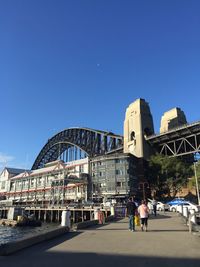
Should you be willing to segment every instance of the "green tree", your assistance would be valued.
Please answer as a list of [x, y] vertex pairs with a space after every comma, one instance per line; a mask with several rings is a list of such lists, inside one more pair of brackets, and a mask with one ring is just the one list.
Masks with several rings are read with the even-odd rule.
[[161, 155], [157, 154], [158, 155], [154, 155], [150, 158], [148, 172], [148, 176], [147, 174], [149, 184], [152, 192], [154, 196], [160, 197], [164, 194], [166, 193], [165, 190], [165, 183], [166, 177], [165, 179], [165, 174], [162, 167], [165, 159], [165, 157]]
[[180, 191], [183, 186], [187, 184], [188, 180], [188, 177], [192, 174], [192, 170], [189, 164], [186, 163], [179, 158], [175, 157], [169, 157], [158, 154], [156, 154], [150, 158], [149, 165], [149, 183], [151, 187], [152, 190], [157, 197], [162, 197], [160, 196], [166, 195], [175, 197], [178, 192]]
[[[197, 178], [199, 186], [200, 189], [200, 162], [199, 160], [196, 164], [196, 168]], [[190, 185], [191, 186], [196, 188], [196, 179], [194, 173], [194, 165], [193, 167], [193, 172], [192, 177], [189, 183]]]

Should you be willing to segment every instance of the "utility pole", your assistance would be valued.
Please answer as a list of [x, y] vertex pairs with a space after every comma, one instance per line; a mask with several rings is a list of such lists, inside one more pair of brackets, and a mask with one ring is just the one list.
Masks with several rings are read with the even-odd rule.
[[149, 183], [147, 182], [141, 182], [140, 181], [139, 186], [140, 191], [142, 188], [143, 196], [143, 200], [145, 200], [146, 199], [145, 188], [149, 188]]
[[196, 162], [194, 162], [194, 172], [195, 176], [196, 188], [198, 201], [198, 205], [200, 205], [200, 201], [199, 188], [198, 180], [196, 168]]

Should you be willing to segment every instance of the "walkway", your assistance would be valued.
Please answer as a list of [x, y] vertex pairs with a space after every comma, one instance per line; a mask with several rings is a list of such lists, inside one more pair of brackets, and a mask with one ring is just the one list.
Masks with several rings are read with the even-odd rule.
[[138, 231], [132, 232], [127, 230], [128, 223], [127, 218], [98, 227], [94, 227], [86, 230], [68, 233], [64, 236], [58, 238], [26, 249], [9, 256], [0, 256], [0, 265], [7, 267], [38, 267], [42, 266], [55, 267], [61, 266], [65, 267], [78, 267], [82, 266], [93, 267], [135, 267], [145, 266], [152, 267], [175, 267], [179, 266], [184, 267], [193, 267], [200, 266], [200, 237], [189, 233], [187, 228], [183, 223], [180, 217], [176, 214], [171, 213], [167, 213], [163, 215], [159, 215], [156, 219], [152, 218], [149, 222], [149, 232], [141, 232], [138, 226]]

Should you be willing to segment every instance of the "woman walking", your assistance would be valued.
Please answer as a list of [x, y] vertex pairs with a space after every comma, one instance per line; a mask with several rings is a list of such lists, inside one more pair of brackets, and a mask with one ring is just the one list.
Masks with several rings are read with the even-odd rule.
[[149, 213], [149, 209], [145, 200], [142, 200], [141, 204], [138, 208], [138, 212], [140, 216], [141, 224], [141, 230], [144, 231], [144, 229], [147, 233], [148, 221]]

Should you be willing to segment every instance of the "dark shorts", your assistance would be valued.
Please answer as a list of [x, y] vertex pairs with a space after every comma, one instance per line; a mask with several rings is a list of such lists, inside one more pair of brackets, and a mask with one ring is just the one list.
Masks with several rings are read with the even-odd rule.
[[141, 218], [141, 224], [147, 226], [148, 222], [148, 218]]

